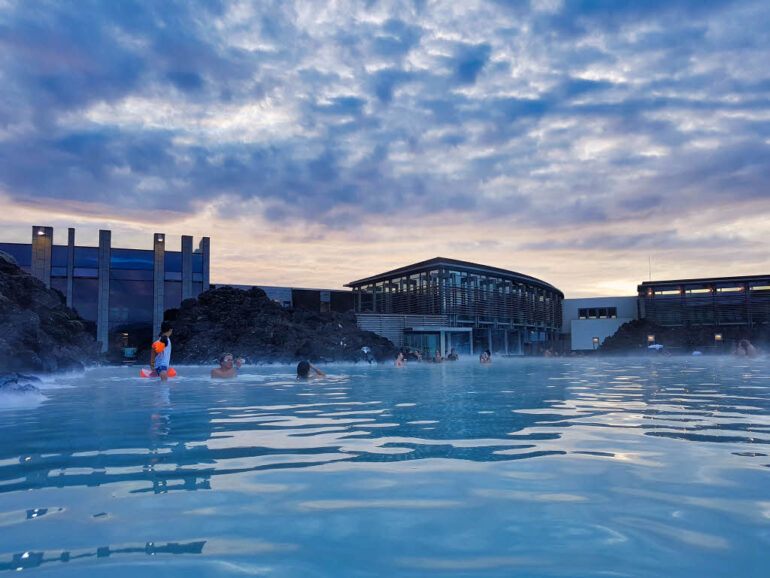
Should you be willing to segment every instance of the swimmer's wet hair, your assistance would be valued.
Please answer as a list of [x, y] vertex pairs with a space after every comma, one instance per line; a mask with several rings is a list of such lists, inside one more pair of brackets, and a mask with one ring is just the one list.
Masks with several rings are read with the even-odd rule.
[[310, 365], [308, 361], [300, 361], [297, 366], [297, 377], [308, 377], [310, 372]]
[[233, 361], [235, 361], [233, 354], [228, 352], [229, 353], [224, 353], [220, 355], [219, 359], [219, 363], [223, 363], [226, 357], [229, 356], [233, 357]]

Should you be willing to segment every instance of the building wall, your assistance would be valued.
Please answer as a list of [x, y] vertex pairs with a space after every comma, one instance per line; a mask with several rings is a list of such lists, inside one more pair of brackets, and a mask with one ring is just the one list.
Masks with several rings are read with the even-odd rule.
[[286, 308], [291, 308], [295, 307], [318, 312], [334, 311], [340, 313], [345, 313], [353, 309], [353, 292], [345, 290], [328, 290], [256, 285], [216, 284], [215, 287], [222, 287], [226, 286], [244, 290], [248, 290], [254, 287], [261, 289], [265, 292], [268, 298]]
[[[566, 299], [562, 302], [562, 318], [563, 322], [562, 331], [565, 335], [569, 335], [570, 350], [575, 351], [595, 349], [608, 337], [614, 334], [621, 325], [638, 318], [637, 297], [599, 297], [598, 298]], [[616, 317], [610, 318], [580, 319], [580, 310], [596, 311], [614, 308]], [[598, 344], [594, 345], [593, 338], [598, 338]]]
[[32, 249], [35, 242], [39, 245], [44, 236], [37, 233], [41, 230], [53, 232], [49, 227], [36, 227], [32, 229], [33, 243], [0, 243], [0, 249], [14, 256], [22, 269], [49, 283], [51, 288], [60, 292], [64, 301], [72, 306], [84, 320], [92, 323], [104, 351], [116, 340], [115, 335], [139, 326], [154, 325], [153, 313], [179, 307], [181, 303], [183, 273], [189, 280], [193, 295], [197, 296], [208, 281], [203, 273], [208, 267], [209, 253], [200, 250], [189, 255], [187, 262], [190, 270], [184, 271], [181, 251], [163, 251], [158, 270], [162, 291], [156, 291], [155, 251], [112, 247], [109, 231], [100, 231], [100, 247], [76, 246], [74, 242], [75, 229], [68, 229], [68, 245], [51, 245], [50, 252]]
[[666, 326], [741, 326], [752, 327], [770, 324], [770, 275], [657, 281], [645, 282], [638, 286], [638, 295], [644, 317], [659, 325]]

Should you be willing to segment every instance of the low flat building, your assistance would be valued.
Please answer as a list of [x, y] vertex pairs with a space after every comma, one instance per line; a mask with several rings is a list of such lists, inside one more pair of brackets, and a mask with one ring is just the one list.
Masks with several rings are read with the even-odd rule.
[[622, 324], [639, 318], [637, 297], [596, 297], [598, 298], [564, 299], [562, 303], [562, 333], [569, 341], [569, 348], [573, 351], [584, 351], [598, 349], [605, 339], [615, 333]]
[[562, 324], [561, 320], [563, 293], [544, 281], [509, 270], [441, 257], [432, 259], [368, 277], [345, 284], [353, 290], [355, 310], [359, 326], [388, 338], [397, 346], [406, 346], [433, 353], [437, 348], [443, 356], [453, 347], [460, 353], [471, 354], [487, 349], [499, 354], [523, 354], [551, 347], [558, 339]]
[[196, 296], [209, 288], [210, 253], [210, 239], [204, 236], [194, 251], [192, 236], [182, 236], [180, 251], [167, 250], [166, 237], [163, 233], [155, 233], [151, 250], [112, 247], [110, 230], [100, 230], [98, 247], [75, 245], [75, 228], [68, 229], [68, 242], [65, 246], [53, 244], [53, 227], [33, 226], [31, 243], [0, 243], [0, 250], [13, 256], [21, 268], [38, 278], [48, 287], [60, 292], [67, 305], [75, 309], [83, 319], [94, 324], [96, 338], [105, 352], [110, 344], [125, 338], [126, 329], [139, 326], [150, 326], [157, 335], [165, 310], [179, 307], [182, 300]]
[[348, 290], [337, 290], [306, 288], [287, 287], [260, 285], [248, 285], [218, 284], [214, 287], [221, 287], [226, 286], [246, 290], [256, 287], [264, 291], [269, 299], [285, 308], [292, 308], [296, 307], [312, 311], [325, 312], [332, 311], [340, 313], [344, 313], [353, 309], [354, 305], [353, 293]]

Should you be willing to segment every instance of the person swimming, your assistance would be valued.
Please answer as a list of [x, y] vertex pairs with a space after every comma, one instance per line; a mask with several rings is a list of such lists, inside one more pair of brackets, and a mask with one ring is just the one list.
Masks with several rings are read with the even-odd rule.
[[395, 366], [399, 367], [408, 365], [407, 364], [407, 360], [404, 355], [400, 350], [395, 360]]
[[749, 340], [744, 338], [740, 340], [737, 346], [735, 353], [737, 356], [746, 357], [752, 357], [756, 356], [757, 352], [754, 346], [750, 342]]
[[233, 354], [229, 353], [224, 353], [219, 358], [220, 367], [211, 370], [211, 378], [232, 378], [237, 377], [237, 371], [243, 365], [243, 358], [234, 358]]
[[[300, 361], [297, 366], [297, 379], [309, 379], [321, 377], [325, 377], [325, 374], [318, 369], [307, 361]], [[311, 370], [315, 372], [315, 375], [311, 375], [310, 372]]]

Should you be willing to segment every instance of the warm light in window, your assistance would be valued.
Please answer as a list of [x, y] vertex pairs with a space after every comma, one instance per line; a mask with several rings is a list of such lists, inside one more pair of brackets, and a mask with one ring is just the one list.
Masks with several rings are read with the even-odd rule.
[[647, 337], [647, 341], [651, 343], [653, 343], [655, 340], [655, 335], [648, 335]]
[[723, 335], [720, 333], [715, 333], [714, 337], [715, 341], [719, 342], [723, 340]]

